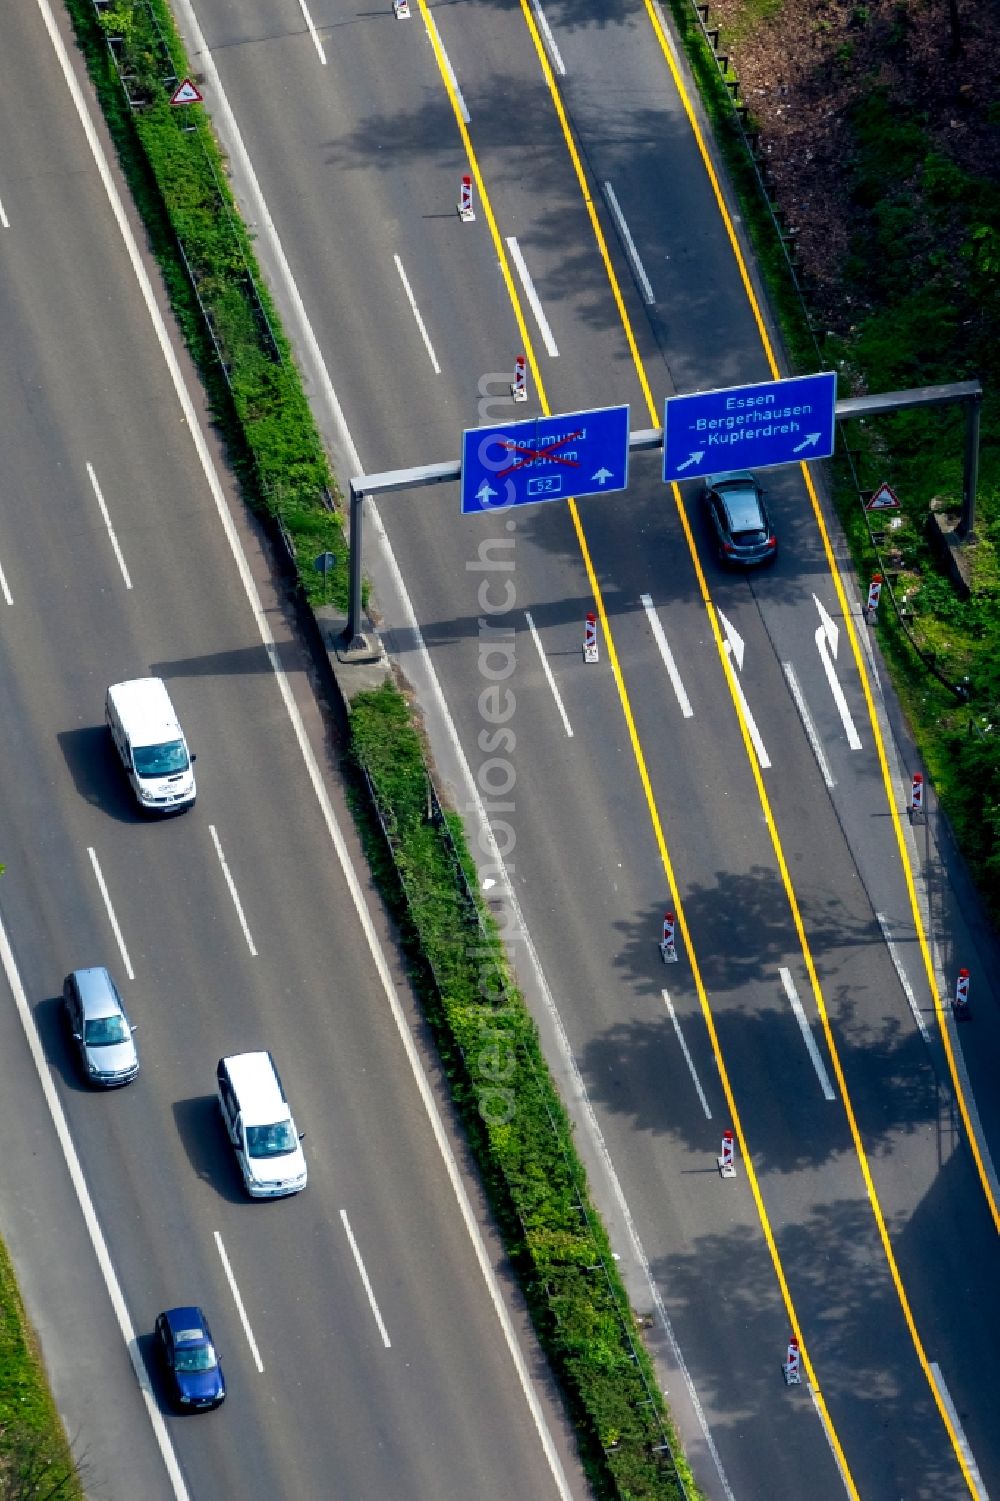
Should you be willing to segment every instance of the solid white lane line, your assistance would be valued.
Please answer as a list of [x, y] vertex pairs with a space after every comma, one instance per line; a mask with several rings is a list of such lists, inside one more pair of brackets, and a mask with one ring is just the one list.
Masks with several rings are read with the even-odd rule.
[[937, 1362], [931, 1361], [929, 1365], [936, 1386], [948, 1413], [959, 1442], [960, 1448], [980, 1501], [989, 1501], [988, 1493], [983, 1481], [943, 1375]]
[[645, 301], [648, 305], [653, 305], [656, 300], [650, 283], [643, 266], [630, 231], [610, 182], [605, 182], [603, 186], [608, 205], [625, 248], [629, 260]]
[[3, 207], [2, 201], [0, 201], [0, 224], [3, 228], [8, 229], [10, 228], [10, 224]]
[[539, 659], [563, 723], [565, 731], [568, 737], [573, 737], [573, 730], [570, 723], [545, 654], [537, 631], [530, 613], [526, 611], [525, 616], [531, 635], [539, 655]]
[[791, 663], [785, 661], [782, 666], [790, 691], [806, 732], [810, 744], [827, 788], [831, 791], [835, 788], [836, 783], [824, 753], [819, 737], [812, 720], [793, 667]]
[[685, 1040], [668, 991], [664, 988], [661, 993], [665, 1002], [680, 1046], [691, 1075], [706, 1118], [712, 1120], [712, 1114]]
[[91, 463], [87, 460], [86, 468], [94, 490], [113, 548], [123, 576], [126, 588], [131, 589], [132, 585], [122, 552], [111, 521], [110, 515], [104, 500], [95, 472]]
[[342, 1209], [340, 1213], [344, 1228], [376, 1322], [385, 1348], [391, 1348], [391, 1343], [384, 1323], [366, 1270], [354, 1235], [350, 1225], [346, 1211]]
[[257, 953], [232, 876], [222, 850], [215, 826], [210, 824], [209, 830], [215, 846], [217, 855], [235, 907], [251, 955], [256, 957]]
[[925, 1043], [929, 1046], [931, 1041], [929, 1030], [918, 1004], [890, 930], [889, 924], [884, 914], [876, 912], [876, 918], [880, 926], [884, 940], [915, 1021]]
[[299, 5], [306, 25], [317, 51], [321, 64], [326, 66], [327, 60], [321, 42], [304, 0], [299, 0]]
[[[739, 699], [742, 714], [757, 755], [761, 770], [769, 769], [771, 764], [758, 729], [749, 708], [738, 674], [734, 668], [732, 675], [736, 693]], [[725, 648], [727, 653], [732, 654], [732, 648], [727, 641]]]
[[818, 1077], [825, 1098], [829, 1101], [834, 1101], [836, 1096], [832, 1085], [789, 970], [785, 967], [780, 967], [779, 972], [785, 991], [800, 1029], [808, 1052]]
[[1, 567], [0, 569], [0, 586], [6, 603], [12, 606], [13, 600], [9, 590], [5, 576]]
[[81, 1166], [55, 1085], [51, 1068], [45, 1057], [32, 1013], [4, 926], [0, 920], [0, 962], [6, 975], [55, 1131], [109, 1297], [114, 1315], [127, 1350], [176, 1501], [191, 1501], [158, 1401], [154, 1393], [124, 1296]]
[[461, 113], [463, 120], [467, 125], [471, 123], [471, 117], [449, 57], [445, 48], [432, 13], [428, 7], [425, 12], [425, 23], [428, 33], [432, 33], [442, 56], [447, 74]]
[[263, 1374], [264, 1368], [248, 1317], [219, 1231], [215, 1231], [214, 1236], [224, 1271], [230, 1286], [231, 1291], [258, 1373]]
[[831, 1451], [832, 1456], [845, 1488], [845, 1492], [850, 1496], [856, 1496], [856, 1491], [850, 1481], [842, 1463], [838, 1446], [834, 1441], [834, 1436], [825, 1404], [821, 1404], [818, 1399], [816, 1388], [810, 1383], [808, 1389], [810, 1397]]
[[532, 309], [547, 352], [551, 357], [558, 357], [559, 352], [529, 272], [521, 249], [515, 237], [511, 236], [505, 240], [512, 259], [517, 269], [528, 301]]
[[130, 981], [135, 978], [128, 952], [115, 914], [96, 853], [92, 847], [88, 847], [88, 852], [99, 888], [104, 901], [111, 926], [119, 947], [126, 972]]
[[664, 630], [656, 612], [652, 597], [648, 594], [643, 594], [640, 598], [647, 615], [652, 632], [668, 674], [684, 718], [693, 717], [693, 711], [667, 640]]
[[565, 76], [566, 69], [549, 24], [539, 0], [531, 0], [531, 4], [538, 26], [546, 45], [554, 69], [561, 76]]
[[396, 266], [412, 311], [435, 373], [440, 375], [441, 369], [408, 280], [400, 257], [397, 253], [394, 257]]

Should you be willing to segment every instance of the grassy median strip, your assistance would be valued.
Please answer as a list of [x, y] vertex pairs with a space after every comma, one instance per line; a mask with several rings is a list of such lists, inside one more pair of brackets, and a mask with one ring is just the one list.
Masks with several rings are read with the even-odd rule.
[[[354, 701], [350, 717], [353, 747], [365, 794], [358, 809], [376, 873], [400, 923], [419, 989], [496, 1215], [540, 1338], [558, 1378], [594, 1493], [613, 1501], [667, 1501], [696, 1495], [604, 1230], [594, 1210], [568, 1119], [546, 1065], [532, 1020], [511, 978], [501, 934], [479, 899], [460, 818], [439, 808], [405, 699], [390, 685]], [[277, 520], [293, 551], [303, 589], [315, 601], [325, 586], [343, 604], [345, 551], [338, 516], [330, 509], [335, 483], [293, 361], [227, 182], [224, 162], [203, 106], [169, 104], [179, 81], [192, 75], [168, 8], [161, 0], [66, 0], [121, 160], [178, 317], [251, 505]], [[327, 547], [339, 561], [332, 581], [318, 579], [312, 560]]]

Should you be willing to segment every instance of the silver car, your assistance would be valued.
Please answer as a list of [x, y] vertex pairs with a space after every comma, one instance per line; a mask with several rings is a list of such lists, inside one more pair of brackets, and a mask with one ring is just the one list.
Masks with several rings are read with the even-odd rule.
[[65, 978], [63, 989], [64, 1006], [70, 1031], [79, 1051], [82, 1070], [88, 1082], [97, 1087], [112, 1088], [129, 1083], [138, 1076], [140, 1064], [133, 1037], [134, 1028], [129, 1022], [122, 999], [108, 970], [102, 966], [73, 971]]

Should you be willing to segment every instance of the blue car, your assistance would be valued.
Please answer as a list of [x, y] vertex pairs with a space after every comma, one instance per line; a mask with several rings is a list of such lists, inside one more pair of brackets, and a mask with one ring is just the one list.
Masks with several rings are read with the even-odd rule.
[[194, 1305], [165, 1310], [156, 1319], [156, 1335], [170, 1387], [171, 1399], [178, 1408], [185, 1411], [211, 1409], [220, 1405], [226, 1396], [225, 1382], [207, 1321], [201, 1309]]

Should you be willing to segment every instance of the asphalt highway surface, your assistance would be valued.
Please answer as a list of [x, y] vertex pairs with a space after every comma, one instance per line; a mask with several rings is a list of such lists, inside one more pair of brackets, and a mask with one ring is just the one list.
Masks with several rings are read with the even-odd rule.
[[[711, 1496], [767, 1497], [808, 1487], [815, 1497], [984, 1497], [1000, 1483], [993, 1401], [1000, 1342], [992, 1285], [997, 1253], [996, 1106], [988, 1087], [997, 1042], [990, 945], [934, 816], [911, 827], [905, 812], [913, 756], [881, 675], [820, 479], [791, 468], [764, 474], [781, 549], [772, 570], [740, 578], [718, 569], [700, 516], [699, 485], [665, 488], [651, 459], [636, 458], [628, 494], [460, 520], [455, 486], [388, 496], [370, 517], [368, 560], [384, 639], [419, 694], [441, 770], [468, 821], [486, 890], [510, 923], [512, 951], [571, 1107], [637, 1308], [652, 1316], [652, 1338], [700, 1482]], [[410, 20], [339, 4], [185, 4], [178, 8], [244, 206], [289, 322], [325, 430], [345, 476], [454, 459], [463, 427], [628, 401], [634, 430], [658, 425], [665, 395], [766, 379], [780, 369], [737, 217], [725, 201], [684, 74], [654, 6], [412, 4]], [[970, 965], [978, 1003], [972, 1049], [934, 1000], [948, 995], [959, 963]], [[657, 946], [666, 909], [677, 917], [678, 965], [661, 964]], [[515, 410], [508, 391], [516, 354], [528, 354], [529, 402]], [[792, 1332], [803, 1349], [803, 1382], [786, 1386], [781, 1370]], [[582, 661], [583, 616], [599, 613], [600, 662]], [[737, 1136], [736, 1179], [716, 1170], [722, 1132]], [[474, 176], [474, 222], [456, 215], [462, 173]]]
[[[81, 67], [65, 73], [44, 3], [4, 11], [0, 191], [0, 397], [5, 502], [0, 509], [0, 744], [5, 794], [0, 803], [0, 990], [4, 1088], [0, 1097], [2, 1222], [60, 1409], [94, 1501], [215, 1496], [255, 1498], [581, 1497], [585, 1492], [558, 1404], [440, 1098], [378, 903], [373, 901], [336, 774], [336, 753], [288, 613], [251, 526], [231, 521], [215, 448], [186, 362], [143, 294], [143, 262], [116, 222], [117, 189], [80, 121]], [[215, 1104], [215, 1064], [223, 1052], [271, 1048], [305, 1139], [310, 1181], [304, 1194], [271, 1204], [247, 1201]], [[197, 757], [198, 801], [191, 813], [158, 824], [138, 818], [103, 724], [107, 683], [150, 673], [164, 677]], [[102, 1095], [83, 1088], [61, 1017], [59, 993], [69, 969], [106, 963], [125, 992], [144, 1071], [128, 1089]], [[151, 1348], [157, 1311], [193, 1301], [208, 1313], [228, 1380], [228, 1401], [213, 1416], [171, 1416]]]

